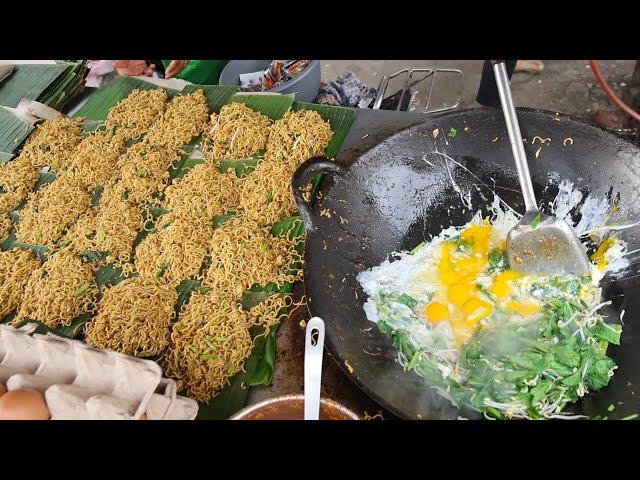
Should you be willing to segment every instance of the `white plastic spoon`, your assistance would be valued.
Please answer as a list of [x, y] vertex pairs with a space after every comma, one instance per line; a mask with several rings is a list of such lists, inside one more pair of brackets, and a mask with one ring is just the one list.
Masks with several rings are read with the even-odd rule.
[[323, 320], [318, 317], [313, 317], [307, 324], [306, 330], [305, 347], [304, 372], [304, 416], [305, 420], [319, 420], [320, 399], [321, 381], [325, 328]]

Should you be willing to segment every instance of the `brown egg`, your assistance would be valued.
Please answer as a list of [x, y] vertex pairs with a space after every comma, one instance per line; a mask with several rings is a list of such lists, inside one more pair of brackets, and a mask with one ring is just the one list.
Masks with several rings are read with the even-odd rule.
[[34, 390], [18, 389], [6, 393], [0, 397], [0, 420], [48, 420], [50, 417], [50, 413], [47, 407], [44, 396], [39, 392]]
[[7, 390], [4, 384], [0, 383], [0, 396], [1, 396], [7, 392]]

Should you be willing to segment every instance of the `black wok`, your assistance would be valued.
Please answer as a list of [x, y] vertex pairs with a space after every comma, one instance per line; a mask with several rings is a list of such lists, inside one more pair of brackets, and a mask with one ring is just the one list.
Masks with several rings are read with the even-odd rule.
[[[524, 210], [505, 126], [500, 110], [469, 110], [444, 115], [396, 133], [361, 155], [334, 162], [321, 158], [310, 159], [299, 168], [293, 179], [294, 194], [307, 230], [305, 276], [304, 280], [310, 314], [325, 319], [327, 346], [342, 369], [362, 390], [389, 410], [404, 418], [453, 419], [461, 415], [473, 418], [478, 414], [466, 411], [461, 412], [425, 384], [424, 380], [412, 372], [406, 373], [397, 361], [397, 353], [385, 336], [366, 317], [362, 307], [366, 297], [356, 279], [358, 273], [380, 263], [394, 250], [410, 249], [450, 225], [463, 225], [483, 203], [481, 196], [491, 198], [492, 189], [517, 211]], [[585, 192], [598, 196], [619, 196], [624, 216], [630, 220], [640, 219], [640, 148], [614, 135], [575, 118], [547, 112], [519, 108], [518, 113], [537, 196], [546, 203], [555, 197], [557, 180], [566, 178], [573, 181]], [[613, 300], [613, 313], [625, 311], [622, 346], [610, 348], [610, 354], [620, 366], [608, 387], [587, 396], [566, 410], [591, 416], [604, 414], [616, 419], [639, 411], [640, 367], [640, 280], [633, 265], [622, 280], [605, 279], [604, 297]], [[301, 199], [300, 188], [319, 173], [326, 173], [319, 199], [310, 207]], [[620, 233], [632, 250], [640, 248], [636, 227]], [[465, 207], [454, 184], [464, 191], [471, 190], [473, 209]], [[551, 142], [531, 144], [533, 136], [551, 138]], [[433, 150], [444, 152], [460, 164], [446, 160]], [[611, 403], [617, 408], [612, 413], [607, 410]], [[436, 128], [440, 131], [436, 139], [432, 133]]]

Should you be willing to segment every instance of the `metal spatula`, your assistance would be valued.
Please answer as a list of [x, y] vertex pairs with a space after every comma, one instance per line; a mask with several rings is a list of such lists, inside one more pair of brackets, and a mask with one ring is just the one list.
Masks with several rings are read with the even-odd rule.
[[520, 221], [508, 234], [506, 244], [510, 268], [519, 273], [566, 274], [582, 275], [589, 271], [590, 263], [583, 246], [572, 228], [566, 221], [543, 213], [538, 209], [518, 121], [516, 114], [504, 61], [494, 59], [493, 64], [499, 94], [525, 204], [526, 212]]

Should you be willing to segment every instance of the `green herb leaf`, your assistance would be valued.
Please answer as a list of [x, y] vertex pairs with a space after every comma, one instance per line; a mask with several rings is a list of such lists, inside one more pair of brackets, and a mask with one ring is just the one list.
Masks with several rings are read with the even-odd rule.
[[159, 231], [164, 230], [171, 226], [174, 222], [174, 220], [170, 220], [165, 223], [164, 223], [158, 227], [158, 229]]
[[530, 225], [532, 229], [535, 229], [538, 225], [540, 223], [541, 219], [542, 218], [540, 213], [539, 213], [535, 216]]
[[222, 215], [218, 215], [214, 216], [213, 223], [213, 227], [214, 229], [225, 223], [236, 216], [236, 212], [227, 212], [226, 214]]
[[456, 129], [452, 127], [448, 133], [447, 132], [447, 136], [448, 136], [452, 138], [456, 136], [457, 135], [457, 131]]
[[591, 329], [592, 334], [596, 337], [614, 345], [620, 345], [620, 339], [622, 330], [622, 326], [619, 324], [609, 324], [603, 321], [598, 321], [595, 326]]
[[170, 266], [169, 264], [162, 264], [156, 275], [158, 279], [159, 278], [162, 278], [165, 274], [167, 270]]
[[563, 346], [558, 346], [554, 352], [554, 357], [558, 362], [571, 368], [580, 366], [580, 355], [576, 351], [571, 348]]
[[425, 245], [425, 242], [421, 242], [413, 248], [410, 252], [410, 254], [414, 254], [417, 251], [423, 246]]
[[507, 255], [505, 250], [494, 249], [489, 252], [488, 256], [488, 260], [490, 273], [495, 273], [503, 271], [509, 269], [509, 263]]
[[468, 254], [470, 254], [475, 244], [475, 240], [473, 238], [467, 239], [462, 239], [460, 236], [459, 238], [456, 243], [457, 243], [457, 249], [462, 252]]
[[234, 169], [237, 177], [242, 178], [252, 173], [261, 158], [262, 157], [256, 156], [243, 159], [233, 160], [227, 160], [221, 161], [219, 168], [222, 172], [227, 172], [230, 168]]

